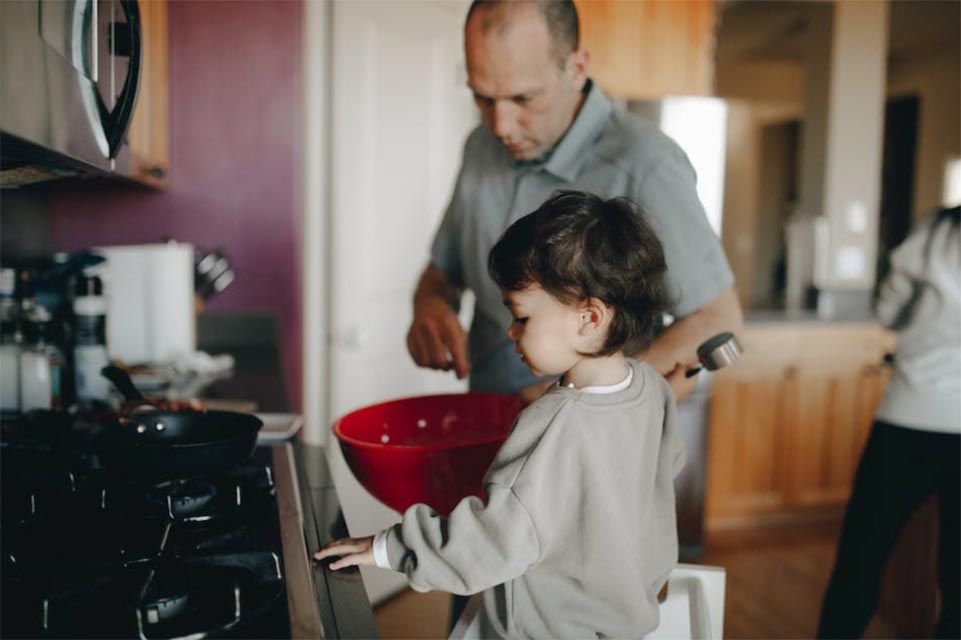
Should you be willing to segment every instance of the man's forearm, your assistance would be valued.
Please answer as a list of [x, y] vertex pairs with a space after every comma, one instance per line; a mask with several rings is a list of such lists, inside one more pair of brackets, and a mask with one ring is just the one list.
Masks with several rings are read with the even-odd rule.
[[738, 332], [743, 324], [742, 313], [735, 289], [732, 287], [717, 296], [697, 311], [677, 320], [660, 335], [646, 352], [635, 356], [639, 360], [645, 361], [662, 374], [670, 373], [679, 365], [691, 368], [698, 366], [697, 349], [704, 341], [722, 332]]
[[460, 305], [461, 289], [442, 271], [433, 265], [429, 265], [424, 271], [415, 289], [413, 300], [415, 307], [420, 300], [435, 298], [444, 299], [456, 312]]

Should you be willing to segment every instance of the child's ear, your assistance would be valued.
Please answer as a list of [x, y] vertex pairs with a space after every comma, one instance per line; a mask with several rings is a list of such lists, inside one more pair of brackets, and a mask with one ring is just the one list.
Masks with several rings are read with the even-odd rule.
[[589, 298], [583, 305], [581, 309], [580, 322], [580, 333], [585, 336], [593, 336], [602, 331], [606, 335], [607, 329], [613, 317], [614, 309], [596, 298]]

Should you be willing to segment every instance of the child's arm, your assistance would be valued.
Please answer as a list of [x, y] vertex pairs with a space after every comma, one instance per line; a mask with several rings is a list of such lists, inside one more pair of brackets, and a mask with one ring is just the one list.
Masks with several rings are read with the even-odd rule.
[[[563, 398], [545, 396], [524, 410], [497, 455], [485, 479], [485, 500], [472, 496], [462, 500], [448, 517], [442, 517], [425, 504], [414, 505], [405, 512], [402, 521], [378, 535], [376, 542], [381, 546], [378, 553], [373, 538], [348, 539], [331, 543], [313, 557], [320, 559], [340, 555], [346, 556], [330, 566], [334, 569], [352, 565], [388, 567], [406, 574], [412, 587], [417, 591], [442, 590], [460, 594], [476, 593], [520, 576], [539, 559], [541, 551], [541, 542], [533, 518], [526, 505], [538, 503], [538, 499], [529, 495], [531, 483], [526, 483], [525, 502], [515, 492], [515, 481], [563, 403]], [[543, 479], [534, 483], [539, 491], [552, 491], [552, 483]]]
[[486, 501], [472, 496], [461, 501], [448, 518], [442, 517], [425, 505], [415, 505], [406, 512], [402, 522], [388, 530], [386, 536], [387, 555], [391, 567], [406, 574], [413, 589], [418, 591], [441, 590], [459, 594], [473, 594], [518, 577], [537, 561], [540, 553], [540, 544], [535, 526], [530, 514], [509, 486], [490, 482], [486, 487]]
[[380, 566], [405, 573], [415, 590], [424, 591], [436, 589], [462, 594], [476, 593], [521, 575], [537, 558], [539, 546], [533, 523], [527, 511], [508, 487], [490, 484], [486, 503], [475, 497], [464, 499], [449, 517], [444, 518], [425, 505], [415, 505], [406, 512], [403, 521], [382, 533], [387, 555], [386, 563], [376, 561], [373, 547], [375, 537], [349, 538], [334, 541], [312, 554], [315, 560], [342, 556], [329, 566], [334, 571], [351, 566]]

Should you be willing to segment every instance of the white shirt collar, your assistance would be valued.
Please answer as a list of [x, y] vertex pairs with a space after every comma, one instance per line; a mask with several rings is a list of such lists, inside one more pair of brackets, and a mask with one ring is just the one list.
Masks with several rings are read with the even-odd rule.
[[[609, 385], [593, 385], [583, 387], [577, 390], [584, 393], [605, 394], [615, 393], [623, 390], [630, 386], [634, 376], [633, 367], [629, 366], [627, 375], [622, 381]], [[558, 385], [571, 389], [575, 388], [573, 382], [566, 385], [562, 385], [562, 381], [558, 380]]]

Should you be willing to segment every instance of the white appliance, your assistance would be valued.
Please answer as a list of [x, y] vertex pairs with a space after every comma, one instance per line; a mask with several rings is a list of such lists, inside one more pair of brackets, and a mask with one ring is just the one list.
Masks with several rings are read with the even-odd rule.
[[196, 324], [194, 308], [194, 281], [193, 246], [183, 243], [170, 242], [157, 244], [100, 247], [93, 249], [106, 257], [106, 262], [97, 270], [104, 282], [104, 294], [107, 299], [107, 345], [109, 358], [129, 364], [151, 363], [170, 363], [179, 356], [191, 354], [196, 350]]

